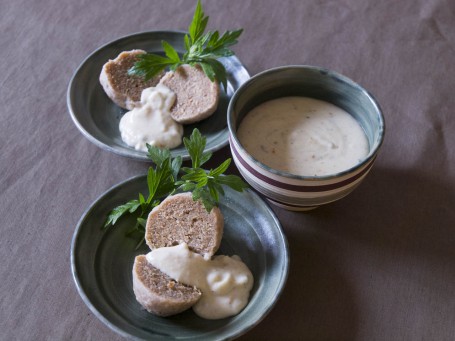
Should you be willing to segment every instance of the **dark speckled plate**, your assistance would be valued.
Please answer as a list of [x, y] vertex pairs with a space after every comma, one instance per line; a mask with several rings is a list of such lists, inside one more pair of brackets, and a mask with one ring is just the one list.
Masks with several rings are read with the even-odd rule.
[[[175, 47], [178, 52], [184, 52], [184, 32], [168, 31], [152, 31], [130, 35], [111, 42], [99, 48], [83, 61], [71, 79], [67, 94], [67, 104], [71, 117], [82, 134], [95, 144], [105, 150], [124, 156], [140, 160], [149, 160], [144, 152], [138, 151], [128, 146], [122, 141], [118, 127], [120, 119], [126, 111], [113, 103], [104, 92], [99, 82], [99, 76], [103, 65], [110, 59], [114, 59], [120, 52], [135, 49], [142, 49], [151, 53], [162, 53], [161, 41], [165, 40]], [[228, 79], [228, 85], [227, 94], [221, 87], [221, 95], [217, 111], [206, 120], [184, 127], [184, 136], [189, 136], [196, 126], [207, 139], [207, 151], [215, 151], [225, 146], [228, 142], [227, 115], [227, 107], [230, 99], [237, 88], [251, 77], [236, 56], [219, 59], [226, 68]], [[185, 159], [190, 158], [186, 150], [183, 145], [171, 150], [173, 157], [180, 155]]]
[[241, 193], [226, 189], [226, 195], [219, 204], [224, 216], [225, 226], [223, 238], [218, 253], [228, 255], [238, 254], [253, 273], [255, 282], [251, 294], [249, 303], [243, 311], [236, 316], [219, 320], [206, 320], [199, 317], [191, 310], [168, 318], [157, 317], [145, 311], [136, 300], [132, 288], [132, 268], [135, 256], [149, 252], [147, 245], [135, 251], [136, 240], [125, 237], [125, 232], [129, 230], [135, 220], [126, 218], [118, 222], [114, 228], [105, 231], [100, 228], [110, 210], [120, 204], [137, 197], [138, 192], [147, 193], [146, 176], [140, 176], [128, 180], [112, 188], [95, 201], [83, 215], [75, 230], [71, 247], [71, 261], [73, 277], [81, 297], [94, 314], [110, 328], [122, 335], [136, 339], [147, 339], [214, 340], [231, 339], [239, 336], [258, 324], [272, 308], [282, 291], [287, 278], [289, 266], [289, 253], [286, 239], [282, 231], [278, 220], [266, 203], [251, 190]]

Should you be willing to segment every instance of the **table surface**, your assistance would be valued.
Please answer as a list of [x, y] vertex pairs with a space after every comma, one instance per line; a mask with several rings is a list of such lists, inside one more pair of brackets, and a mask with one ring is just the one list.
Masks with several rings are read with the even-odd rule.
[[[295, 64], [317, 65], [334, 70], [358, 82], [373, 94], [383, 109], [387, 126], [386, 137], [373, 170], [362, 184], [348, 197], [308, 213], [289, 212], [273, 206], [289, 242], [291, 262], [287, 285], [276, 306], [260, 324], [239, 339], [248, 340], [453, 340], [455, 336], [455, 49], [455, 1], [449, 0], [354, 1], [242, 0], [218, 1], [204, 0], [203, 6], [210, 19], [209, 27], [224, 30], [242, 27], [245, 31], [234, 51], [252, 75], [272, 67]], [[1, 218], [0, 264], [0, 340], [118, 340], [123, 339], [94, 316], [77, 293], [70, 270], [70, 244], [75, 226], [86, 208], [106, 189], [132, 176], [145, 173], [149, 165], [104, 151], [85, 139], [71, 120], [66, 103], [68, 83], [79, 64], [96, 48], [121, 36], [148, 30], [186, 30], [193, 13], [195, 1], [171, 0], [96, 1], [45, 0], [37, 2], [19, 0], [0, 3], [0, 116], [0, 173]], [[215, 161], [230, 156], [229, 148], [215, 152]]]

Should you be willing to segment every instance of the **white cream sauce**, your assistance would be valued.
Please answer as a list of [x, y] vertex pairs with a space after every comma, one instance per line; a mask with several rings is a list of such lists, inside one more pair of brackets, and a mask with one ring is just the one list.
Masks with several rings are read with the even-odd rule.
[[176, 246], [159, 248], [152, 251], [146, 255], [147, 261], [152, 265], [174, 279], [184, 284], [194, 286], [201, 290], [202, 294], [201, 298], [193, 307], [194, 312], [202, 318], [211, 319], [220, 319], [238, 314], [248, 304], [249, 294], [253, 284], [253, 277], [251, 272], [238, 256], [230, 256], [219, 255], [215, 256], [211, 259], [206, 259], [199, 254], [190, 251], [186, 242]]
[[124, 114], [120, 121], [119, 128], [122, 139], [127, 145], [135, 148], [136, 150], [147, 151], [146, 143], [158, 147], [171, 149], [176, 147], [181, 144], [183, 133], [183, 126], [173, 120], [170, 114], [170, 110], [175, 101], [176, 96], [170, 89], [160, 84], [156, 86], [144, 89], [141, 94], [141, 104], [132, 110]]
[[247, 114], [240, 124], [237, 134], [242, 146], [256, 159], [269, 167], [296, 175], [309, 176], [318, 176], [334, 174], [348, 169], [359, 163], [369, 153], [369, 145], [365, 133], [359, 124], [349, 113], [330, 103], [306, 97], [284, 97], [262, 103]]

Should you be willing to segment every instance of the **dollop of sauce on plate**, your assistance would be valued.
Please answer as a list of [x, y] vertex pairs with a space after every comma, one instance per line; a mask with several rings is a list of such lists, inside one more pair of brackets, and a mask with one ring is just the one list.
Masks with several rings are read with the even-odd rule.
[[183, 126], [172, 119], [170, 112], [176, 98], [176, 94], [164, 85], [158, 84], [157, 86], [144, 89], [141, 94], [141, 105], [124, 114], [120, 121], [119, 128], [122, 139], [128, 146], [133, 147], [137, 150], [147, 151], [146, 143], [158, 147], [171, 149], [176, 147], [181, 144], [183, 133]]
[[217, 255], [210, 259], [206, 259], [201, 255], [190, 251], [186, 242], [176, 246], [159, 248], [149, 252], [146, 256], [147, 261], [152, 265], [174, 279], [184, 284], [194, 286], [201, 290], [202, 294], [200, 299], [193, 307], [194, 312], [199, 316], [206, 319], [220, 319], [238, 314], [248, 304], [249, 294], [253, 284], [253, 276], [251, 272], [238, 256], [233, 256]]
[[346, 111], [330, 103], [312, 98], [295, 96], [279, 98], [265, 102], [254, 108], [244, 117], [237, 131], [239, 141], [249, 154], [262, 163], [274, 169], [301, 176], [321, 176], [334, 174], [348, 169], [359, 163], [369, 153], [369, 145], [365, 134], [359, 123]]

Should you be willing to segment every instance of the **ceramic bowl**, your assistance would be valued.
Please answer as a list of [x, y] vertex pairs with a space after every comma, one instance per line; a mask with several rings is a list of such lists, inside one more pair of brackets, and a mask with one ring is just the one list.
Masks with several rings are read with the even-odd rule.
[[223, 236], [218, 254], [231, 256], [237, 254], [253, 273], [254, 281], [248, 304], [238, 315], [218, 320], [207, 320], [199, 317], [190, 309], [180, 314], [164, 318], [148, 313], [136, 300], [132, 285], [132, 270], [135, 257], [151, 251], [145, 243], [137, 249], [138, 238], [127, 237], [135, 223], [135, 216], [122, 217], [113, 228], [101, 229], [109, 211], [142, 193], [148, 193], [147, 179], [145, 175], [132, 178], [113, 187], [93, 202], [82, 216], [74, 232], [71, 247], [71, 269], [78, 292], [93, 314], [110, 328], [126, 338], [136, 340], [230, 340], [240, 336], [259, 324], [273, 308], [284, 289], [289, 270], [289, 250], [287, 241], [278, 219], [264, 200], [250, 189], [240, 193], [229, 188], [225, 188], [225, 195], [220, 198], [220, 206], [225, 222]]
[[[335, 72], [319, 67], [301, 65], [303, 66], [284, 66], [268, 70], [256, 75], [243, 84], [236, 92], [229, 103], [228, 114], [229, 142], [234, 161], [241, 174], [250, 185], [274, 204], [289, 210], [305, 211], [341, 199], [350, 193], [363, 181], [371, 169], [384, 138], [385, 129], [384, 118], [380, 107], [372, 95], [359, 85], [348, 78]], [[250, 155], [240, 142], [237, 136], [237, 130], [245, 115], [255, 107], [266, 101], [287, 96], [305, 96], [329, 102], [345, 110], [355, 118], [364, 130], [369, 144], [369, 152], [363, 160], [353, 167], [338, 173], [322, 176], [300, 176], [273, 169], [260, 162]]]
[[[104, 64], [110, 59], [116, 58], [120, 52], [135, 49], [142, 49], [150, 53], [163, 55], [162, 41], [166, 41], [176, 48], [179, 53], [183, 54], [185, 50], [184, 43], [185, 32], [173, 31], [148, 31], [136, 33], [116, 39], [98, 48], [84, 60], [75, 72], [70, 82], [67, 93], [67, 103], [69, 112], [74, 123], [81, 133], [90, 141], [104, 150], [123, 156], [137, 160], [150, 162], [146, 152], [137, 150], [125, 144], [122, 139], [119, 129], [120, 120], [127, 110], [120, 108], [106, 95], [99, 81], [99, 75]], [[235, 56], [220, 58], [220, 62], [225, 66], [227, 75], [227, 91], [220, 91], [219, 105], [215, 113], [205, 120], [184, 126], [184, 137], [189, 137], [195, 127], [207, 138], [206, 151], [214, 152], [227, 145], [229, 135], [226, 122], [226, 113], [229, 100], [237, 88], [249, 78], [249, 74], [239, 59]], [[189, 160], [189, 154], [182, 143], [181, 145], [171, 150], [172, 157], [180, 156], [185, 160]]]

